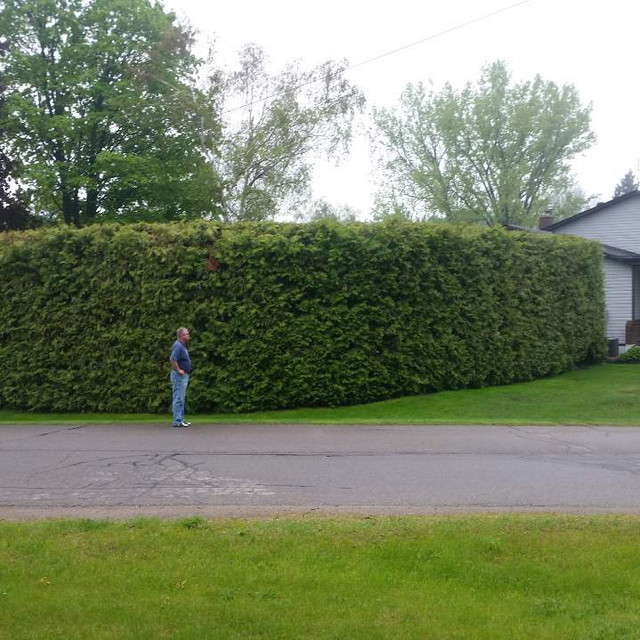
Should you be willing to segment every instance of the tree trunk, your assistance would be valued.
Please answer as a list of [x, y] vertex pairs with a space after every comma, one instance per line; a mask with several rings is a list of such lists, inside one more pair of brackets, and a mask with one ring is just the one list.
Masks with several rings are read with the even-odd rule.
[[72, 194], [64, 188], [62, 191], [62, 211], [65, 224], [69, 225], [72, 224], [73, 207], [72, 198]]
[[73, 223], [76, 227], [80, 228], [82, 225], [81, 217], [80, 204], [78, 190], [77, 188], [72, 191], [74, 192], [73, 199]]
[[72, 224], [77, 227], [81, 227], [80, 206], [78, 193], [78, 189], [68, 189], [63, 186], [62, 191], [63, 217], [66, 224], [70, 225]]
[[94, 222], [97, 216], [98, 198], [98, 188], [92, 188], [87, 190], [86, 203], [85, 216], [85, 220], [88, 222]]

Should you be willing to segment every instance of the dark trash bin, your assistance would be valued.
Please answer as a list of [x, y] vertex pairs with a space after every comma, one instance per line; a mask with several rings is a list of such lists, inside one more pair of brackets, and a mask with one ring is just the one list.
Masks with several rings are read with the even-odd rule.
[[619, 342], [618, 338], [612, 338], [608, 340], [608, 357], [617, 357], [619, 354]]

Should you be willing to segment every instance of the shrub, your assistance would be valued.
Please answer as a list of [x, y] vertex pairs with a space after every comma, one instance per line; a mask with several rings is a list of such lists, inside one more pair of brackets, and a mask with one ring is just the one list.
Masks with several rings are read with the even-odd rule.
[[599, 360], [604, 354], [604, 316], [600, 245], [574, 237], [426, 223], [340, 224], [327, 221], [307, 224], [252, 223], [229, 225], [210, 223], [62, 228], [3, 234], [0, 240], [0, 360], [5, 364], [0, 381], [0, 403], [11, 408], [46, 411], [166, 411], [170, 404], [168, 356], [177, 326], [189, 326], [193, 336], [189, 347], [195, 367], [188, 397], [189, 411], [241, 411], [302, 406], [331, 406], [374, 401], [402, 395], [528, 380], [564, 371], [581, 362]]
[[623, 363], [627, 363], [640, 364], [640, 346], [636, 345], [631, 347], [617, 358], [617, 362]]

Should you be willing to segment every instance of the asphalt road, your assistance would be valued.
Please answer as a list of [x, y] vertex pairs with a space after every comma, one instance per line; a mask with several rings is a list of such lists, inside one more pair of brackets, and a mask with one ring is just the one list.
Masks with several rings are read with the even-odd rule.
[[163, 425], [122, 425], [42, 426], [0, 426], [0, 519], [55, 516], [128, 517], [134, 515], [254, 515], [287, 512], [426, 513], [511, 511], [598, 512], [640, 512], [640, 427], [360, 426], [260, 425], [199, 425], [177, 430]]

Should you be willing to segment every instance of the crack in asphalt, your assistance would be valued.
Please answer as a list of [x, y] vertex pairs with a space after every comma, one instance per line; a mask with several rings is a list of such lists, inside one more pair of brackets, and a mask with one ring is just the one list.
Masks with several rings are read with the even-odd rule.
[[[629, 465], [615, 464], [601, 458], [594, 459], [588, 456], [584, 456], [569, 458], [556, 458], [552, 456], [537, 456], [537, 459], [544, 461], [551, 462], [558, 465], [574, 467], [595, 468], [612, 471], [619, 471], [635, 475], [640, 475], [640, 456], [636, 456], [629, 460]], [[620, 457], [628, 457], [628, 454], [620, 454]]]
[[[189, 461], [179, 452], [107, 456], [64, 464], [59, 463], [27, 475], [27, 486], [17, 487], [12, 485], [0, 486], [2, 490], [24, 494], [21, 500], [44, 501], [50, 499], [58, 500], [64, 496], [84, 502], [91, 499], [111, 500], [113, 492], [123, 492], [126, 496], [118, 503], [127, 504], [137, 501], [144, 501], [147, 496], [158, 499], [158, 491], [165, 499], [198, 501], [202, 492], [214, 494], [274, 495], [270, 485], [240, 478], [218, 477], [200, 468], [204, 463], [200, 461]], [[81, 475], [90, 477], [83, 484], [70, 487], [50, 484], [44, 487], [28, 486], [30, 481], [55, 477], [77, 467], [87, 468]], [[121, 473], [119, 469], [129, 469], [133, 475], [126, 473]]]
[[[63, 460], [56, 463], [49, 467], [34, 472], [27, 476], [28, 480], [34, 478], [40, 475], [49, 474], [57, 471], [74, 468], [75, 467], [90, 465], [104, 461], [113, 459], [115, 456], [111, 456], [89, 460], [83, 460], [69, 464], [64, 464], [62, 463], [78, 452], [70, 449], [68, 455]], [[129, 454], [133, 457], [139, 457], [144, 454]], [[126, 457], [124, 456], [117, 456], [120, 457]], [[110, 466], [108, 463], [106, 466]]]
[[72, 426], [56, 428], [49, 431], [21, 436], [9, 438], [3, 437], [3, 442], [11, 442], [26, 441], [44, 437], [49, 435], [61, 433], [67, 431], [72, 431], [86, 428], [91, 426], [93, 426], [89, 423], [76, 426]]
[[82, 429], [89, 426], [89, 424], [85, 424], [77, 426], [62, 428], [42, 433], [36, 434], [32, 437], [35, 437], [33, 438], [46, 436], [52, 434], [58, 433], [66, 431], [72, 431]]
[[[576, 449], [593, 453], [596, 449], [587, 445], [574, 443], [560, 438], [552, 432], [546, 432], [541, 434], [532, 432], [522, 427], [515, 427], [511, 426], [506, 428], [511, 432], [515, 434], [517, 438], [524, 440], [535, 442], [540, 442], [558, 444], [564, 447], [565, 452], [572, 452]], [[588, 426], [583, 429], [589, 431], [594, 430]]]

